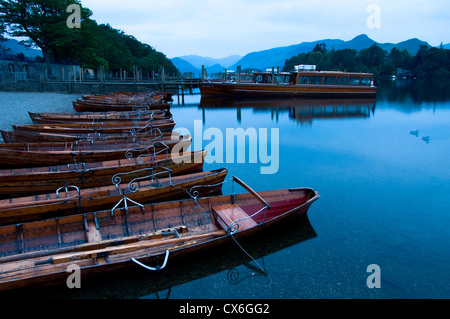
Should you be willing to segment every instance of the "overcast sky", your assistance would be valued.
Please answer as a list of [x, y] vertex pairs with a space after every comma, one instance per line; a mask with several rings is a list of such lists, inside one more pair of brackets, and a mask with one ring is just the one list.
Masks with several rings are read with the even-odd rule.
[[450, 0], [271, 0], [81, 0], [82, 5], [94, 11], [91, 18], [100, 23], [108, 23], [114, 28], [119, 29], [162, 52], [169, 58], [192, 54], [217, 58], [221, 58], [236, 54], [242, 56], [250, 52], [323, 39], [336, 39], [349, 40], [360, 34], [366, 34], [375, 41], [383, 43], [388, 42], [395, 43], [412, 38], [419, 38], [434, 46], [450, 43]]

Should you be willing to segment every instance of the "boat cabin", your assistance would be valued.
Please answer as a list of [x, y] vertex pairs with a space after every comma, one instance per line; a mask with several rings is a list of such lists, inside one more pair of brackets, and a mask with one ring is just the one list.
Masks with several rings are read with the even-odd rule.
[[253, 83], [281, 84], [302, 85], [318, 85], [351, 86], [373, 86], [373, 75], [368, 73], [360, 73], [336, 71], [308, 71], [298, 70], [291, 72], [281, 72], [277, 74], [276, 72], [255, 72], [253, 76]]
[[298, 71], [296, 72], [292, 72], [291, 84], [305, 84], [328, 85], [334, 85], [357, 86], [373, 86], [373, 75], [368, 73], [355, 73], [351, 72], [331, 71]]
[[291, 73], [289, 72], [281, 72], [277, 74], [276, 72], [272, 73], [273, 72], [255, 72], [253, 75], [253, 83], [282, 84], [292, 84], [291, 81]]

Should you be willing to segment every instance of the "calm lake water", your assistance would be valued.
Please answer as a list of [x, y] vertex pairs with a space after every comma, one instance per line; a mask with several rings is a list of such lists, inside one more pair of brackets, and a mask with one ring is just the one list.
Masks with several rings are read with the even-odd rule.
[[[217, 163], [206, 163], [204, 170], [225, 167], [229, 170], [228, 178], [236, 175], [257, 191], [305, 186], [317, 189], [322, 197], [312, 205], [306, 217], [267, 231], [256, 237], [239, 243], [255, 260], [250, 259], [236, 243], [171, 265], [170, 260], [166, 269], [156, 273], [143, 270], [106, 279], [94, 284], [84, 282], [82, 290], [58, 292], [57, 296], [65, 298], [187, 298], [238, 298], [301, 299], [320, 298], [450, 298], [450, 292], [450, 113], [450, 85], [439, 83], [434, 85], [403, 81], [380, 82], [377, 100], [355, 101], [220, 101], [202, 101], [199, 95], [184, 96], [184, 102], [175, 96], [172, 112], [178, 128], [186, 128], [193, 136], [195, 145], [207, 146], [211, 142], [195, 132], [199, 124], [203, 133], [209, 128], [217, 128], [225, 134], [227, 128], [266, 128], [270, 142], [271, 128], [279, 128], [279, 166], [276, 174], [261, 174], [260, 169], [269, 164], [260, 162], [255, 163]], [[368, 265], [377, 264], [380, 270], [381, 288], [367, 287]], [[223, 193], [231, 194], [231, 183], [224, 183]], [[53, 289], [45, 296], [53, 296]]]

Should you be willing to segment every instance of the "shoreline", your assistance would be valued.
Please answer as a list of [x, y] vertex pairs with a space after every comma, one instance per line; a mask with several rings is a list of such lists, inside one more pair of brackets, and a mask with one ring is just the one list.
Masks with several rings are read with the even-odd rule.
[[[12, 125], [33, 124], [29, 115], [28, 112], [75, 112], [72, 103], [82, 96], [79, 94], [49, 92], [4, 92], [0, 91], [0, 113], [2, 117], [0, 121], [0, 129], [11, 131], [12, 129]], [[0, 139], [2, 144], [4, 139]]]

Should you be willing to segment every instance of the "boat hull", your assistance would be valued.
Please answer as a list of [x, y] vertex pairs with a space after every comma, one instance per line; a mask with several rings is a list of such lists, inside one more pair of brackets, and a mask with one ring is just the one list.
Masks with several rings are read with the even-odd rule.
[[82, 101], [78, 100], [78, 101], [73, 102], [73, 107], [76, 112], [96, 112], [119, 111], [134, 111], [138, 109], [153, 110], [158, 110], [162, 111], [169, 112], [172, 104], [166, 103], [161, 103], [147, 104], [141, 107], [134, 105], [128, 105], [110, 104], [98, 102], [92, 102]]
[[[190, 153], [184, 153], [177, 156], [167, 155], [157, 155], [156, 158], [150, 157], [144, 157], [140, 163], [136, 158], [129, 160], [125, 159], [100, 162], [71, 164], [73, 165], [47, 166], [41, 167], [0, 170], [0, 197], [6, 198], [40, 194], [55, 192], [59, 188], [65, 185], [74, 185], [81, 189], [88, 188], [111, 185], [112, 183], [111, 178], [116, 174], [128, 173], [122, 176], [122, 182], [128, 182], [137, 177], [145, 176], [146, 172], [141, 170], [159, 166], [170, 169], [173, 176], [201, 171], [203, 168], [204, 159], [206, 155], [206, 151], [198, 151]], [[168, 174], [161, 174], [161, 178]], [[132, 171], [138, 171], [132, 175]]]
[[98, 162], [116, 159], [132, 158], [141, 155], [150, 155], [153, 150], [158, 151], [167, 150], [169, 153], [175, 146], [179, 150], [186, 150], [190, 145], [192, 140], [190, 136], [181, 136], [177, 139], [164, 139], [155, 141], [131, 142], [127, 142], [120, 140], [110, 140], [102, 142], [90, 142], [88, 141], [60, 143], [23, 143], [0, 144], [0, 169], [19, 167], [31, 167], [61, 165], [85, 162]]
[[[132, 201], [143, 204], [187, 198], [192, 187], [198, 192], [197, 196], [206, 196], [221, 191], [221, 185], [227, 173], [226, 168], [217, 170], [155, 179], [149, 177], [131, 184], [125, 183], [118, 185], [107, 186], [83, 189], [78, 192], [72, 188], [68, 188], [67, 192], [44, 194], [34, 196], [17, 198], [10, 200], [0, 200], [0, 225], [16, 224], [51, 218], [114, 208], [117, 203], [121, 207], [128, 205], [134, 205]], [[127, 198], [127, 203], [122, 199]], [[137, 187], [135, 190], [129, 187]], [[208, 185], [218, 185], [213, 187]]]
[[29, 112], [30, 117], [34, 125], [35, 124], [67, 123], [81, 123], [85, 122], [89, 123], [102, 122], [127, 122], [131, 120], [140, 122], [156, 120], [167, 120], [172, 118], [172, 114], [165, 114], [161, 113], [153, 114], [153, 112], [145, 112], [141, 113], [137, 112], [113, 112], [95, 113], [83, 113], [79, 114], [75, 113], [35, 113]]
[[155, 120], [155, 121], [132, 123], [133, 122], [117, 123], [89, 123], [91, 124], [83, 123], [63, 123], [41, 124], [19, 125], [13, 125], [14, 131], [50, 133], [87, 134], [121, 134], [125, 132], [133, 130], [137, 132], [154, 129], [158, 129], [162, 132], [171, 132], [175, 126], [175, 122], [172, 120]]
[[[106, 134], [98, 132], [96, 133], [72, 133], [68, 132], [60, 133], [33, 131], [8, 131], [0, 130], [1, 135], [5, 143], [22, 143], [45, 142], [71, 142], [87, 140], [88, 141], [93, 141], [122, 140], [133, 138], [131, 130], [120, 133], [110, 133]], [[169, 138], [177, 133], [174, 132], [162, 132], [155, 130], [142, 134], [134, 132], [134, 139], [145, 140], [157, 139], [161, 137], [163, 138]]]
[[208, 97], [219, 96], [259, 97], [263, 96], [272, 97], [323, 98], [362, 98], [375, 97], [378, 88], [372, 86], [340, 86], [318, 85], [303, 85], [281, 84], [251, 83], [241, 83], [241, 84], [230, 82], [231, 83], [213, 82], [204, 82], [198, 84], [202, 96]]

